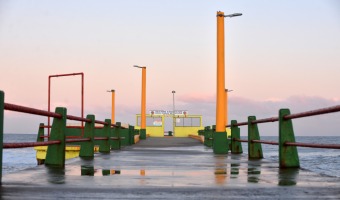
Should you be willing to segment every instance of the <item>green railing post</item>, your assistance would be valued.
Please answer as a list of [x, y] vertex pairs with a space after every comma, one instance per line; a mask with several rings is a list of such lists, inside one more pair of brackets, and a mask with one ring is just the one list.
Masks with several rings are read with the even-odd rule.
[[53, 122], [49, 140], [51, 141], [56, 140], [62, 141], [61, 142], [60, 144], [49, 145], [47, 151], [45, 162], [45, 165], [49, 165], [63, 168], [65, 164], [65, 139], [66, 121], [67, 109], [65, 108], [57, 107], [55, 112], [62, 115], [62, 119], [55, 118], [54, 117]]
[[2, 182], [2, 164], [3, 148], [3, 131], [4, 115], [4, 92], [2, 91], [0, 91], [0, 186]]
[[119, 142], [120, 140], [120, 146], [128, 146], [130, 141], [128, 140], [130, 140], [129, 137], [129, 132], [130, 132], [129, 128], [125, 129], [127, 128], [123, 129], [120, 126], [120, 130], [119, 132], [120, 136], [119, 140], [120, 138]]
[[111, 148], [114, 150], [119, 150], [120, 148], [120, 132], [121, 124], [120, 122], [116, 122], [116, 127], [114, 127], [111, 131], [111, 137], [118, 138], [114, 140], [111, 140]]
[[95, 116], [93, 115], [87, 115], [87, 119], [91, 120], [91, 122], [87, 122], [85, 123], [84, 132], [84, 138], [90, 138], [91, 140], [87, 142], [82, 142], [81, 145], [79, 156], [82, 157], [94, 157], [94, 139], [95, 125], [94, 120], [95, 122]]
[[285, 142], [295, 142], [295, 138], [292, 121], [291, 119], [287, 120], [283, 119], [283, 117], [290, 114], [290, 110], [288, 109], [280, 109], [279, 114], [279, 164], [280, 168], [288, 168], [293, 167], [291, 168], [296, 168], [300, 167], [299, 159], [298, 155], [297, 148], [296, 146], [285, 146]]
[[44, 123], [40, 123], [39, 126], [37, 138], [37, 140], [35, 141], [39, 142], [43, 142], [45, 140], [44, 137], [44, 132], [45, 128], [44, 127]]
[[231, 153], [237, 154], [241, 154], [243, 153], [243, 149], [242, 148], [241, 142], [237, 141], [234, 140], [236, 139], [240, 139], [240, 128], [237, 126], [233, 126], [238, 123], [237, 122], [236, 120], [232, 120], [231, 123]]
[[212, 131], [210, 127], [211, 126], [206, 126], [204, 130], [204, 145], [208, 147], [212, 147], [213, 137]]
[[129, 144], [132, 145], [134, 144], [134, 126], [129, 125]]
[[256, 143], [250, 142], [253, 140], [260, 140], [260, 137], [257, 124], [252, 124], [251, 122], [257, 119], [256, 118], [255, 116], [249, 116], [248, 119], [248, 155], [249, 159], [258, 159], [263, 158], [262, 146], [261, 143]]
[[107, 140], [103, 140], [103, 141], [99, 147], [99, 152], [104, 153], [110, 153], [110, 144], [111, 138], [110, 140], [111, 132], [111, 119], [105, 119], [105, 121], [107, 124], [108, 125], [104, 125], [103, 130], [102, 129], [104, 137], [106, 137], [109, 139]]

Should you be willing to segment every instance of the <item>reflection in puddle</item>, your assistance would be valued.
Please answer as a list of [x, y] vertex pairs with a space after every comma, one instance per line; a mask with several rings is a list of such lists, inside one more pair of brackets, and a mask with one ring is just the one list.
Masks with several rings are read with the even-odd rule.
[[253, 183], [258, 183], [259, 181], [259, 176], [261, 173], [260, 168], [248, 168], [248, 182]]
[[231, 163], [231, 173], [230, 171], [231, 175], [235, 175], [236, 176], [231, 176], [231, 178], [237, 178], [237, 175], [239, 175], [239, 170], [240, 164], [236, 163], [235, 164]]
[[225, 183], [227, 175], [227, 169], [225, 168], [216, 168], [214, 173], [215, 175], [215, 183], [218, 185], [223, 185]]
[[60, 168], [46, 165], [47, 175], [47, 181], [51, 183], [58, 184], [64, 184], [65, 182], [65, 170], [64, 168]]
[[103, 176], [108, 176], [113, 175], [120, 174], [120, 170], [104, 169], [98, 170], [100, 169], [95, 169], [94, 166], [82, 165], [81, 168], [81, 176], [99, 176], [101, 175], [97, 172], [101, 172], [99, 171], [103, 172], [100, 174]]
[[284, 169], [279, 169], [279, 175], [278, 179], [279, 179], [278, 185], [283, 186], [287, 186], [296, 185], [296, 183], [297, 177], [299, 173], [299, 169], [293, 168], [288, 168]]

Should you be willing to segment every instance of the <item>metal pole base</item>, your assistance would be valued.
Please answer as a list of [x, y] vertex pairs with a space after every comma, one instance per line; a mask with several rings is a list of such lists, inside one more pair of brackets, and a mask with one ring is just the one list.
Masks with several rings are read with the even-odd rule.
[[146, 129], [140, 129], [140, 138], [141, 140], [145, 140], [146, 138]]

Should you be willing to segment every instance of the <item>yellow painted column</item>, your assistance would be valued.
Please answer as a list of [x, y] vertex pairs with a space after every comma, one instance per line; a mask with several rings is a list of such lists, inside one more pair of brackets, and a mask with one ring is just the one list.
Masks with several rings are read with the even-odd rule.
[[228, 125], [228, 89], [225, 89], [225, 125]]
[[225, 68], [224, 47], [224, 12], [217, 12], [217, 89], [216, 110], [216, 132], [225, 132], [225, 125], [226, 127], [225, 120], [225, 111], [226, 113], [225, 104], [226, 106], [225, 97]]
[[142, 67], [142, 91], [141, 108], [141, 129], [146, 129], [146, 67]]
[[115, 90], [111, 90], [112, 96], [112, 108], [111, 119], [111, 123], [114, 124], [115, 124]]

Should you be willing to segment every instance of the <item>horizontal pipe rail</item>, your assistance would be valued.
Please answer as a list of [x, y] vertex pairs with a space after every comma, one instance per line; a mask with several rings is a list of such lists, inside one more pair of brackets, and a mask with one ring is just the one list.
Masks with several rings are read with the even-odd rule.
[[270, 117], [272, 118], [268, 118], [256, 120], [251, 121], [252, 124], [257, 124], [261, 123], [274, 122], [278, 121], [280, 119], [277, 117]]
[[251, 140], [252, 143], [259, 143], [273, 145], [279, 145], [279, 143], [274, 141], [270, 141], [260, 140]]
[[31, 114], [39, 115], [43, 116], [52, 117], [60, 119], [62, 118], [62, 115], [57, 113], [51, 112], [46, 111], [33, 108], [26, 107], [13, 104], [8, 103], [4, 103], [4, 109], [7, 110], [19, 112]]
[[85, 74], [81, 72], [80, 73], [76, 73], [62, 74], [53, 75], [49, 75], [49, 77], [57, 77], [68, 76], [83, 75]]
[[94, 137], [94, 140], [109, 140], [109, 137]]
[[232, 140], [236, 141], [241, 142], [248, 142], [248, 140], [244, 140], [235, 138]]
[[24, 148], [28, 147], [45, 146], [55, 144], [59, 144], [62, 142], [58, 140], [53, 140], [55, 141], [38, 142], [32, 142], [16, 143], [3, 143], [3, 147], [4, 149], [9, 148]]
[[87, 122], [91, 123], [92, 121], [92, 120], [85, 118], [75, 116], [69, 115], [67, 115], [66, 118], [70, 120], [80, 121], [83, 122]]
[[340, 110], [340, 105], [335, 106], [326, 108], [324, 108], [315, 110], [304, 112], [293, 114], [287, 115], [283, 117], [284, 119], [289, 120], [287, 119], [292, 119], [304, 117], [319, 115], [324, 114], [335, 112], [339, 112]]
[[[337, 112], [339, 112], [340, 110], [340, 105], [335, 106], [326, 108], [324, 108], [315, 110], [304, 112], [293, 114], [287, 115], [283, 117], [285, 120], [299, 118], [312, 116], [330, 113]], [[277, 117], [270, 117], [272, 118], [268, 118], [251, 121], [252, 124], [264, 123], [271, 122], [275, 122], [279, 120], [279, 118]], [[233, 125], [234, 126], [241, 126], [248, 125], [248, 122], [242, 122], [238, 123]], [[227, 125], [226, 127], [231, 127], [231, 125]]]
[[95, 120], [95, 123], [104, 125], [108, 125], [108, 123], [103, 121]]
[[91, 138], [80, 138], [78, 139], [67, 139], [66, 142], [67, 143], [84, 142], [91, 141]]
[[291, 142], [287, 142], [283, 144], [286, 146], [292, 146], [303, 147], [318, 148], [335, 149], [340, 149], [340, 145], [336, 144], [317, 144], [305, 143]]

